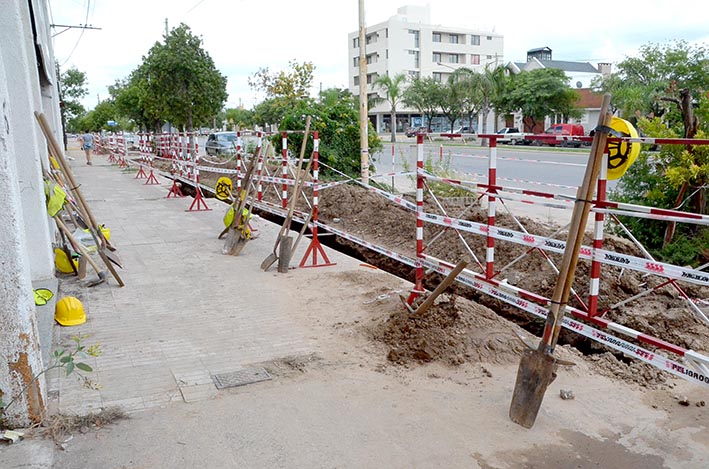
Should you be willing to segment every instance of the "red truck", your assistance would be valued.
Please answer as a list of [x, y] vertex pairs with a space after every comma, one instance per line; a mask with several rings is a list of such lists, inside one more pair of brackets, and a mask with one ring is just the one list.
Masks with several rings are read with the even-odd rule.
[[[560, 123], [562, 124], [555, 124], [548, 128], [544, 133], [548, 135], [575, 136], [584, 136], [584, 129], [582, 125], [578, 124]], [[581, 141], [569, 140], [571, 141], [562, 141], [560, 146], [572, 146], [578, 148], [582, 145]], [[551, 146], [556, 146], [559, 142], [555, 140], [551, 140], [543, 142]]]

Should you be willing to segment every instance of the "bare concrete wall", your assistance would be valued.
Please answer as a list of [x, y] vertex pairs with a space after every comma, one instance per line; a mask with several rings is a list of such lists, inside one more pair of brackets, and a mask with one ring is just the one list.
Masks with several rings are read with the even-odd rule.
[[[7, 405], [15, 396], [20, 396], [18, 402], [8, 409], [9, 422], [20, 426], [24, 426], [40, 418], [44, 411], [44, 381], [40, 380], [30, 386], [32, 378], [43, 369], [38, 341], [28, 254], [28, 244], [22, 207], [21, 194], [15, 157], [16, 153], [10, 117], [12, 113], [8, 91], [4, 62], [0, 59], [0, 204], [3, 208], [0, 212], [0, 297], [0, 391], [3, 400]], [[27, 393], [22, 391], [28, 385]]]
[[[53, 231], [46, 211], [41, 164], [47, 161], [46, 142], [34, 118], [34, 111], [43, 111], [57, 130], [59, 112], [55, 78], [53, 82], [54, 66], [47, 19], [46, 0], [4, 0], [0, 17], [0, 139], [0, 261], [0, 374], [0, 395], [5, 403], [20, 395], [8, 412], [10, 424], [26, 425], [41, 418], [44, 413], [46, 392], [43, 379], [32, 381], [43, 369], [37, 332], [36, 313], [32, 292], [32, 281], [52, 278], [54, 274], [52, 243]], [[42, 51], [41, 60], [37, 60], [36, 43]]]

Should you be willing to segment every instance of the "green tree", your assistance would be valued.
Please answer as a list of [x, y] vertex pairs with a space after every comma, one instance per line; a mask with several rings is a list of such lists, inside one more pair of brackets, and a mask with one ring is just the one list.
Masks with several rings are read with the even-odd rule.
[[545, 117], [555, 115], [562, 115], [566, 119], [579, 116], [579, 110], [574, 106], [579, 97], [576, 92], [568, 86], [568, 79], [562, 70], [554, 69], [539, 69], [531, 71], [525, 71], [513, 76], [511, 80], [506, 83], [504, 94], [497, 103], [503, 111], [508, 113], [521, 112], [527, 122], [532, 129], [543, 124]]
[[309, 99], [309, 91], [312, 86], [314, 66], [309, 62], [299, 63], [294, 60], [289, 62], [290, 70], [273, 73], [267, 68], [261, 68], [248, 80], [251, 87], [257, 91], [263, 91], [266, 95], [266, 99], [254, 107], [254, 122], [260, 125], [273, 124], [279, 125], [284, 115], [291, 107], [296, 105], [300, 100]]
[[[675, 41], [664, 44], [649, 43], [640, 47], [638, 56], [627, 58], [616, 65], [616, 72], [608, 77], [596, 80], [593, 85], [598, 92], [611, 94], [611, 103], [614, 109], [620, 111], [622, 118], [635, 119], [637, 110], [643, 115], [652, 115], [659, 117], [673, 110], [673, 106], [662, 100], [666, 97], [679, 98], [681, 90], [689, 90], [692, 95], [704, 90], [709, 79], [709, 71], [706, 65], [709, 57], [707, 49], [702, 46], [693, 46], [683, 41]], [[677, 113], [671, 117], [675, 121], [681, 119], [681, 115]]]
[[79, 100], [88, 94], [86, 73], [80, 71], [73, 66], [61, 74], [59, 81], [60, 106], [63, 122], [65, 122], [66, 129], [70, 132], [77, 132], [81, 130], [77, 126], [79, 119], [87, 112]]
[[384, 94], [384, 99], [390, 104], [391, 142], [396, 142], [396, 120], [397, 106], [403, 98], [404, 89], [404, 85], [406, 82], [406, 75], [401, 73], [391, 77], [388, 75], [379, 76], [374, 82], [374, 87], [380, 89]]
[[468, 121], [469, 128], [473, 127], [473, 118], [482, 110], [483, 100], [482, 78], [480, 74], [469, 69], [465, 68], [460, 68], [455, 71], [451, 77], [458, 87], [460, 94], [460, 99], [462, 100], [461, 107], [463, 111], [463, 115]]
[[[703, 46], [692, 46], [683, 41], [674, 41], [664, 44], [648, 44], [641, 47], [637, 57], [631, 57], [619, 63], [614, 74], [593, 84], [599, 91], [611, 93], [613, 106], [632, 123], [639, 124], [646, 135], [658, 138], [666, 133], [674, 137], [693, 138], [707, 134], [707, 121], [709, 114], [705, 93], [709, 82], [709, 51]], [[660, 151], [664, 177], [656, 181], [659, 191], [665, 194], [675, 194], [674, 200], [659, 205], [664, 208], [682, 206], [698, 213], [707, 213], [706, 186], [708, 179], [706, 152], [703, 147], [691, 147], [663, 146]], [[671, 243], [674, 236], [675, 223], [668, 223], [663, 240], [666, 247]], [[690, 202], [684, 201], [689, 193], [692, 197]], [[643, 116], [651, 117], [647, 121]]]
[[[323, 176], [336, 174], [328, 166], [355, 178], [360, 176], [360, 161], [359, 108], [356, 100], [348, 90], [329, 89], [321, 92], [321, 98], [319, 102], [309, 98], [298, 100], [284, 112], [280, 127], [289, 130], [300, 130], [305, 128], [305, 116], [310, 115], [312, 119], [311, 131], [319, 131], [320, 144], [319, 153], [321, 162], [328, 165], [320, 169]], [[370, 122], [370, 131], [368, 135], [370, 152], [374, 153], [382, 149], [382, 145]], [[293, 148], [300, 148], [302, 140], [302, 135], [293, 134], [289, 136], [289, 145]], [[281, 149], [281, 139], [279, 135], [275, 135], [272, 140], [275, 149]], [[312, 150], [312, 139], [306, 148], [308, 155]]]
[[154, 106], [151, 111], [178, 127], [185, 127], [188, 132], [197, 127], [208, 124], [221, 110], [227, 98], [226, 85], [226, 78], [217, 70], [211, 57], [202, 47], [202, 40], [192, 34], [190, 29], [186, 24], [181, 24], [166, 35], [164, 43], [156, 43], [143, 59], [144, 65], [140, 67], [140, 79], [145, 81], [145, 92]]
[[312, 86], [314, 67], [311, 62], [307, 62], [299, 63], [295, 60], [289, 61], [290, 71], [281, 71], [277, 73], [272, 73], [268, 67], [259, 69], [253, 76], [248, 79], [248, 83], [253, 89], [264, 92], [268, 98], [283, 98], [290, 100], [307, 98], [310, 94], [310, 90]]
[[466, 105], [465, 96], [467, 92], [467, 85], [466, 81], [458, 81], [455, 76], [451, 75], [447, 83], [441, 87], [438, 102], [441, 112], [448, 121], [450, 125], [451, 134], [455, 129], [455, 122], [466, 113]]
[[407, 105], [416, 109], [421, 113], [425, 123], [427, 124], [429, 132], [431, 131], [431, 121], [438, 111], [441, 98], [443, 94], [443, 85], [432, 77], [426, 77], [413, 80], [409, 87], [404, 91], [403, 102]]
[[254, 111], [241, 108], [228, 108], [224, 114], [224, 118], [230, 126], [235, 125], [241, 128], [252, 126], [254, 122]]
[[147, 76], [148, 74], [146, 65], [142, 64], [130, 74], [128, 78], [123, 80], [119, 80], [113, 85], [109, 87], [109, 92], [114, 101], [116, 110], [118, 114], [132, 121], [141, 128], [147, 130], [153, 130], [159, 132], [165, 120], [160, 114], [160, 96], [149, 93]]
[[121, 126], [112, 127], [108, 126], [108, 121], [114, 121], [119, 122], [119, 114], [116, 109], [114, 102], [110, 99], [106, 99], [97, 104], [95, 108], [88, 113], [83, 121], [85, 130], [91, 131], [108, 130], [123, 130]]

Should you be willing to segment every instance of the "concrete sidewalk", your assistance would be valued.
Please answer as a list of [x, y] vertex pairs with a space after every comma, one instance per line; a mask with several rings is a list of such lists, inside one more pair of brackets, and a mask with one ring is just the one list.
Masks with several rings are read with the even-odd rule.
[[[98, 391], [88, 390], [72, 377], [64, 378], [55, 373], [50, 381], [50, 389], [57, 397], [60, 412], [83, 412], [116, 405], [128, 410], [140, 410], [176, 401], [192, 401], [213, 397], [217, 392], [210, 375], [234, 371], [247, 365], [289, 356], [303, 356], [316, 352], [306, 330], [294, 322], [289, 313], [296, 308], [306, 308], [285, 280], [290, 274], [277, 274], [275, 265], [266, 273], [258, 266], [271, 252], [279, 227], [258, 218], [251, 222], [260, 236], [249, 243], [238, 258], [221, 254], [223, 242], [216, 237], [223, 228], [222, 218], [228, 206], [214, 199], [206, 200], [211, 211], [187, 212], [193, 198], [166, 198], [170, 185], [163, 177], [164, 185], [144, 185], [145, 179], [135, 179], [135, 172], [123, 171], [107, 163], [105, 157], [97, 157], [94, 167], [78, 164], [84, 160], [77, 156], [72, 168], [98, 221], [110, 227], [112, 241], [117, 247], [126, 269], [118, 271], [127, 286], [120, 288], [109, 274], [109, 283], [88, 289], [70, 277], [62, 283], [60, 296], [73, 295], [82, 299], [87, 313], [87, 323], [76, 327], [55, 327], [55, 344], [67, 344], [76, 334], [88, 334], [85, 344], [99, 343], [103, 354], [89, 363], [96, 371], [90, 375], [102, 386]], [[357, 262], [338, 253], [327, 251], [337, 265], [326, 268], [330, 273], [357, 268]], [[304, 239], [291, 263], [297, 265], [310, 240]]]

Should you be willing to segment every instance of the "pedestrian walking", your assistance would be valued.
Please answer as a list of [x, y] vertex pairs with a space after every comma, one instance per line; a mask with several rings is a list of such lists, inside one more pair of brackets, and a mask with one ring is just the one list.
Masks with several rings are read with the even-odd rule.
[[92, 151], [94, 147], [94, 137], [90, 132], [86, 132], [79, 137], [81, 145], [82, 150], [84, 150], [86, 157], [86, 165], [92, 165]]

